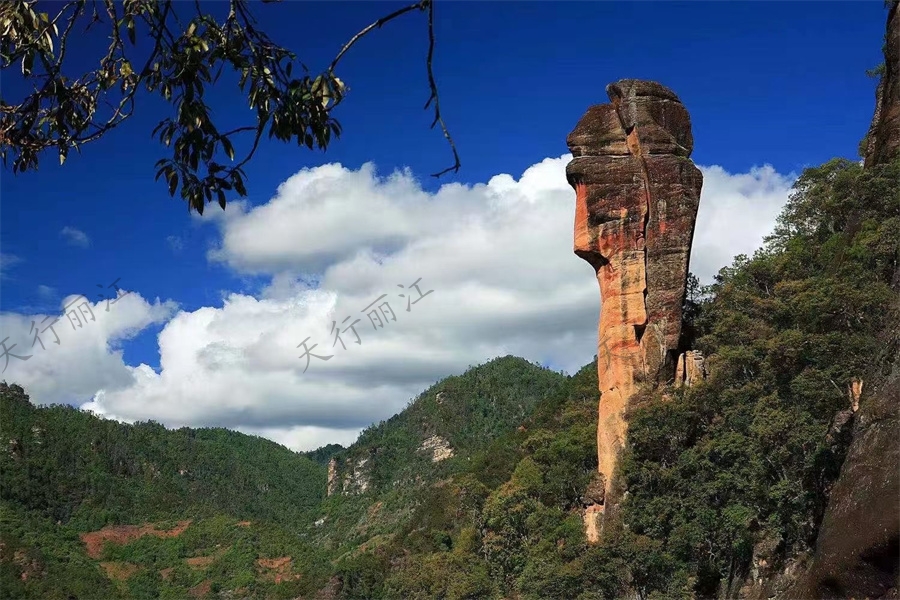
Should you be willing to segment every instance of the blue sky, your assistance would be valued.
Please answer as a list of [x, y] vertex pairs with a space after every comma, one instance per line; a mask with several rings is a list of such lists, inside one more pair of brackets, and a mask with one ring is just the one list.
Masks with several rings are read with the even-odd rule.
[[[296, 282], [334, 278], [356, 249], [399, 254], [405, 232], [366, 242], [368, 229], [352, 232], [398, 207], [360, 201], [351, 217], [359, 222], [329, 229], [327, 241], [299, 234], [288, 256], [266, 267], [264, 257], [279, 253], [234, 242], [269, 212], [252, 210], [276, 201], [278, 186], [303, 169], [339, 162], [346, 169], [335, 176], [380, 193], [410, 194], [460, 220], [464, 210], [478, 211], [478, 200], [460, 198], [457, 210], [446, 198], [473, 188], [448, 188], [436, 197], [441, 185], [455, 183], [478, 187], [502, 173], [517, 181], [530, 166], [566, 155], [565, 138], [589, 105], [606, 101], [605, 85], [620, 78], [655, 79], [675, 90], [691, 113], [695, 140], [694, 160], [708, 177], [703, 194], [721, 193], [721, 200], [701, 202], [701, 219], [717, 232], [697, 233], [710, 265], [722, 266], [737, 250], [722, 245], [754, 215], [764, 215], [768, 225], [785, 197], [792, 175], [836, 156], [854, 158], [874, 108], [874, 83], [864, 72], [880, 62], [885, 16], [882, 2], [439, 2], [435, 10], [437, 42], [435, 68], [444, 116], [461, 156], [463, 170], [434, 181], [429, 174], [451, 164], [450, 151], [422, 107], [428, 95], [424, 62], [427, 40], [424, 14], [408, 14], [366, 37], [350, 51], [337, 71], [351, 92], [336, 114], [345, 132], [325, 153], [274, 143], [264, 144], [246, 169], [249, 198], [241, 213], [227, 220], [213, 204], [203, 218], [190, 217], [182, 201], [169, 197], [162, 183], [153, 181], [153, 164], [165, 151], [149, 134], [166, 112], [160, 100], [144, 97], [134, 118], [60, 167], [54, 154], [45, 154], [39, 171], [17, 175], [5, 170], [0, 181], [0, 250], [6, 258], [0, 290], [0, 309], [27, 324], [18, 349], [30, 346], [28, 315], [57, 313], [65, 296], [82, 292], [95, 301], [98, 288], [114, 282], [148, 300], [174, 303], [151, 318], [139, 317], [115, 336], [97, 341], [127, 369], [142, 364], [160, 370], [160, 333], [178, 309], [190, 314], [223, 307], [223, 295], [236, 293], [259, 299], [311, 293]], [[351, 34], [402, 3], [290, 2], [256, 7], [261, 24], [273, 39], [293, 49], [313, 71], [324, 68]], [[235, 122], [248, 110], [236, 87], [211, 90], [210, 100], [222, 122]], [[587, 319], [577, 357], [534, 350], [530, 358], [564, 369], [589, 359], [594, 325]], [[318, 426], [352, 430], [403, 405], [404, 396], [348, 425], [325, 417]], [[508, 339], [454, 359], [459, 366], [481, 361], [499, 347], [527, 352]], [[371, 161], [380, 177], [408, 167], [405, 181], [372, 186], [359, 178], [375, 176], [360, 168]], [[437, 360], [402, 391], [406, 393], [443, 374], [449, 367]], [[22, 84], [13, 73], [3, 77], [4, 98], [22, 93]], [[214, 417], [168, 418], [162, 411], [160, 421], [209, 425]], [[93, 48], [70, 46], [75, 62], [91, 60]], [[55, 399], [83, 403], [85, 391], [68, 398], [62, 378]], [[572, 314], [596, 313], [596, 296]], [[415, 272], [434, 273], [440, 266], [422, 263]], [[266, 419], [253, 417], [245, 428], [262, 428]], [[532, 245], [535, 241], [524, 232], [513, 244]], [[565, 218], [565, 181], [557, 190]], [[544, 170], [558, 172], [565, 161], [556, 160]], [[588, 271], [583, 290], [596, 294]], [[134, 375], [115, 375], [113, 388]], [[505, 179], [490, 189], [513, 190]], [[308, 240], [323, 253], [304, 252]], [[566, 347], [566, 333], [553, 343]], [[370, 358], [370, 367], [390, 371]], [[473, 304], [490, 300], [469, 296]]]

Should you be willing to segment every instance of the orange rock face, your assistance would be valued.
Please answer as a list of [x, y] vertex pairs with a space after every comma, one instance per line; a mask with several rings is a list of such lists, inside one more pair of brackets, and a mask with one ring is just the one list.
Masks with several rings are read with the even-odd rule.
[[688, 113], [674, 92], [656, 83], [636, 80], [622, 80], [606, 87], [611, 103], [591, 107], [566, 140], [574, 158], [567, 167], [567, 178], [576, 191], [574, 251], [595, 268], [602, 298], [598, 337], [598, 374], [601, 392], [597, 438], [599, 471], [605, 479], [607, 499], [619, 452], [624, 444], [627, 426], [622, 415], [641, 381], [672, 381], [681, 333], [683, 304], [690, 251], [703, 176], [688, 158], [694, 145]]

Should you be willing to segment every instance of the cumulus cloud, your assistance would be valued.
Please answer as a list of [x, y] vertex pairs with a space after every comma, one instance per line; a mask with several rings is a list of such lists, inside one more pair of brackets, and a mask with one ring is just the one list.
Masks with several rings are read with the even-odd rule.
[[[592, 358], [599, 294], [589, 266], [571, 253], [572, 192], [558, 182], [565, 160], [549, 159], [529, 169], [517, 182], [507, 175], [476, 186], [449, 185], [429, 196], [408, 172], [378, 178], [370, 164], [355, 172], [333, 164], [299, 173], [282, 185], [277, 196], [261, 207], [226, 210], [216, 225], [222, 228], [222, 245], [212, 255], [240, 271], [271, 275], [271, 284], [257, 297], [232, 293], [221, 307], [178, 313], [159, 334], [161, 372], [140, 366], [133, 370], [135, 386], [100, 392], [88, 408], [104, 414], [135, 419], [155, 418], [176, 425], [222, 425], [269, 437], [295, 448], [311, 448], [329, 441], [351, 441], [362, 427], [392, 415], [431, 382], [508, 352], [571, 371]], [[331, 210], [319, 195], [334, 187], [343, 193], [329, 197]], [[330, 358], [302, 357], [304, 339], [313, 354]], [[297, 224], [296, 238], [284, 224]]]
[[[390, 416], [431, 383], [497, 356], [512, 354], [571, 373], [595, 355], [599, 292], [591, 267], [572, 253], [574, 193], [564, 178], [569, 155], [545, 160], [527, 169], [518, 179], [504, 173], [478, 185], [447, 184], [434, 193], [426, 192], [408, 171], [379, 176], [372, 164], [354, 171], [335, 164], [300, 171], [283, 183], [269, 202], [256, 207], [236, 202], [207, 220], [222, 236], [208, 256], [240, 273], [267, 277], [268, 285], [256, 295], [232, 293], [219, 305], [170, 315], [158, 337], [161, 369], [124, 365], [106, 337], [99, 336], [91, 346], [101, 367], [86, 381], [76, 380], [74, 372], [59, 372], [59, 390], [97, 391], [83, 406], [104, 415], [130, 421], [152, 419], [174, 426], [225, 426], [264, 436], [295, 449], [312, 449], [328, 442], [350, 443], [365, 426]], [[754, 250], [786, 200], [791, 178], [764, 166], [744, 174], [730, 174], [718, 167], [702, 167], [705, 179], [691, 269], [706, 281], [736, 254]], [[84, 370], [88, 363], [73, 355], [67, 358]], [[141, 305], [147, 326], [151, 305]]]
[[691, 258], [691, 270], [705, 283], [709, 283], [720, 268], [731, 263], [732, 259], [739, 254], [752, 255], [755, 250], [761, 246], [765, 236], [771, 233], [777, 217], [784, 206], [796, 175], [783, 175], [776, 172], [770, 165], [752, 168], [748, 173], [731, 174], [718, 166], [700, 167], [704, 177], [701, 200]]
[[60, 235], [67, 240], [70, 245], [85, 248], [90, 245], [90, 239], [86, 233], [76, 228], [70, 226], [66, 226], [60, 231]]
[[134, 385], [130, 369], [123, 363], [121, 344], [151, 324], [164, 322], [174, 313], [174, 302], [149, 302], [136, 293], [128, 293], [106, 309], [106, 302], [91, 303], [82, 296], [70, 295], [63, 299], [58, 312], [50, 314], [36, 314], [0, 313], [0, 329], [10, 352], [22, 358], [10, 356], [1, 359], [3, 372], [0, 378], [23, 385], [36, 403], [82, 403], [91, 399], [99, 388], [122, 389]]

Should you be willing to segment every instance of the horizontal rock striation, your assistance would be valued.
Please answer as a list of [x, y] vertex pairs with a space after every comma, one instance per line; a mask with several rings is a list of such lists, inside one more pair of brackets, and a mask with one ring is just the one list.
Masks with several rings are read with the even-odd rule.
[[591, 107], [566, 139], [574, 158], [567, 167], [567, 179], [576, 191], [574, 252], [595, 268], [602, 299], [598, 338], [598, 374], [601, 392], [598, 429], [598, 469], [605, 482], [607, 499], [618, 455], [624, 443], [626, 428], [623, 413], [641, 381], [672, 381], [680, 342], [687, 271], [703, 176], [688, 158], [694, 146], [689, 115], [675, 93], [656, 82], [623, 79], [606, 87], [611, 103]]

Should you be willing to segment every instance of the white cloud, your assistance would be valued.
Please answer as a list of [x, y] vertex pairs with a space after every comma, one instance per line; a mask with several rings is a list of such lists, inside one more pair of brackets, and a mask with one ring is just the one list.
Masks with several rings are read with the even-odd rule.
[[[143, 365], [128, 368], [101, 337], [93, 346], [100, 354], [90, 358], [109, 367], [97, 369], [73, 354], [69, 359], [91, 374], [90, 383], [65, 383], [73, 372], [56, 373], [58, 390], [101, 390], [84, 407], [123, 420], [153, 419], [171, 425], [220, 425], [260, 435], [300, 450], [332, 442], [349, 443], [363, 427], [394, 414], [432, 382], [497, 356], [513, 354], [571, 372], [590, 360], [595, 352], [599, 293], [591, 267], [572, 253], [574, 193], [564, 178], [569, 156], [542, 160], [517, 179], [505, 174], [473, 187], [450, 183], [434, 193], [425, 192], [408, 172], [378, 177], [370, 164], [355, 172], [334, 164], [301, 171], [284, 182], [270, 201], [257, 207], [237, 202], [207, 221], [221, 230], [221, 243], [209, 256], [243, 273], [268, 275], [272, 282], [257, 296], [231, 293], [221, 305], [176, 313], [159, 333], [160, 372]], [[693, 256], [693, 270], [706, 281], [736, 253], [752, 251], [773, 224], [774, 216], [786, 200], [790, 180], [765, 167], [736, 175], [711, 166], [704, 169], [705, 181]], [[362, 309], [384, 293], [395, 318], [377, 330]], [[350, 315], [363, 342], [358, 346], [351, 332], [343, 334], [344, 350], [330, 331]], [[308, 336], [316, 354], [334, 356], [326, 361], [311, 357], [308, 371], [297, 345]], [[420, 291], [434, 290], [407, 311], [408, 286], [421, 277]]]
[[23, 261], [17, 256], [7, 253], [0, 253], [0, 279], [4, 279], [8, 278], [10, 269], [15, 265]]
[[183, 242], [181, 238], [177, 236], [171, 235], [166, 238], [166, 242], [169, 247], [173, 252], [177, 254], [183, 250]]
[[311, 426], [299, 426], [286, 428], [265, 428], [259, 429], [243, 428], [239, 430], [249, 435], [257, 435], [271, 440], [297, 451], [310, 451], [329, 444], [340, 444], [347, 447], [354, 442], [359, 432], [355, 429], [335, 429]]
[[42, 299], [48, 299], [53, 298], [56, 294], [56, 288], [42, 284], [37, 286], [37, 290], [38, 296]]
[[101, 388], [119, 389], [133, 385], [130, 369], [124, 364], [120, 347], [122, 341], [132, 338], [149, 325], [166, 321], [175, 309], [174, 303], [156, 301], [151, 304], [136, 293], [128, 293], [106, 309], [106, 301], [90, 304], [83, 296], [69, 295], [63, 300], [58, 313], [29, 315], [5, 312], [0, 314], [0, 329], [11, 352], [26, 359], [12, 357], [0, 359], [0, 378], [23, 385], [35, 402], [45, 403], [86, 402]]
[[701, 200], [692, 252], [691, 269], [704, 283], [709, 283], [720, 268], [729, 264], [737, 254], [751, 254], [762, 245], [763, 238], [772, 231], [777, 217], [786, 202], [793, 182], [796, 178], [795, 174], [783, 175], [778, 173], [769, 165], [752, 168], [749, 173], [733, 174], [727, 172], [719, 166], [701, 167], [704, 177]]
[[70, 245], [86, 248], [90, 245], [90, 238], [82, 231], [76, 228], [70, 226], [66, 226], [60, 231], [60, 235], [66, 239]]

